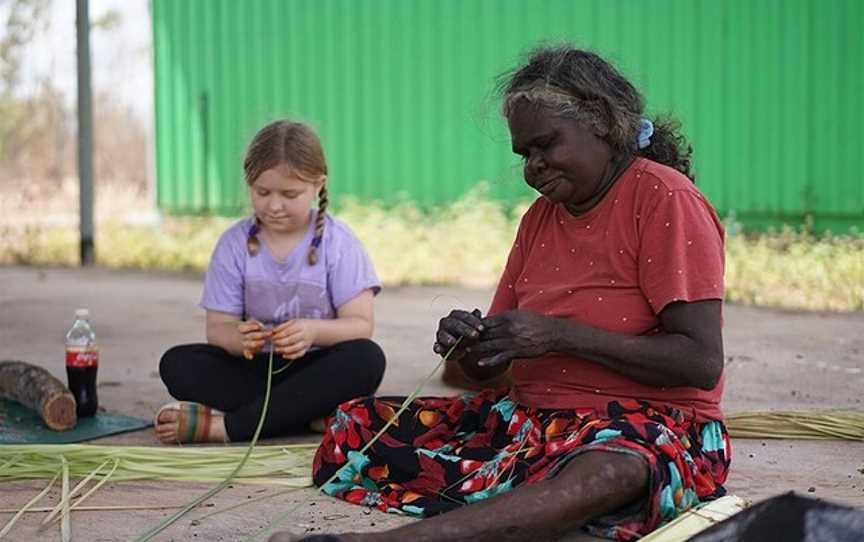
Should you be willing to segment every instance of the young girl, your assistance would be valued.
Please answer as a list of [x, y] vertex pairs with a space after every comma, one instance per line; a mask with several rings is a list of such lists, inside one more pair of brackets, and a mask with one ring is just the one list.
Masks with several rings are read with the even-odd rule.
[[[164, 405], [155, 418], [156, 435], [163, 443], [243, 441], [252, 438], [263, 408], [270, 348], [274, 349], [274, 373], [269, 407], [261, 435], [265, 438], [306, 429], [311, 422], [329, 414], [342, 402], [374, 393], [381, 381], [386, 360], [382, 351], [370, 338], [373, 332], [373, 298], [380, 290], [380, 282], [362, 245], [346, 225], [327, 216], [327, 166], [319, 139], [307, 125], [282, 119], [260, 129], [251, 143], [244, 162], [245, 179], [249, 186], [254, 216], [237, 223], [223, 233], [213, 253], [206, 275], [201, 305], [206, 311], [206, 343], [175, 346], [163, 355], [159, 372], [171, 395], [182, 402]], [[317, 197], [317, 211], [310, 208]]]

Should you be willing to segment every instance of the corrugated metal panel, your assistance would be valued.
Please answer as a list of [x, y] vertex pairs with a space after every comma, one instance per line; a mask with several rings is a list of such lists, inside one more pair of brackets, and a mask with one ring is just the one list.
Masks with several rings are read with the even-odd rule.
[[723, 214], [733, 211], [748, 224], [795, 222], [812, 212], [821, 226], [864, 226], [864, 179], [852, 162], [864, 153], [864, 32], [864, 3], [857, 0], [669, 0], [662, 2], [587, 0], [552, 0], [535, 4], [520, 0], [378, 0], [370, 3], [347, 0], [154, 0], [158, 192], [160, 207], [171, 212], [238, 212], [247, 202], [240, 169], [245, 146], [258, 127], [274, 117], [289, 116], [309, 121], [321, 134], [330, 164], [332, 189], [336, 198], [347, 194], [391, 202], [406, 197], [428, 206], [454, 200], [482, 179], [491, 183], [493, 195], [510, 200], [527, 196], [492, 89], [496, 76], [517, 64], [537, 43], [566, 39], [594, 49], [616, 62], [644, 92], [651, 112], [674, 112], [694, 146], [699, 184]]

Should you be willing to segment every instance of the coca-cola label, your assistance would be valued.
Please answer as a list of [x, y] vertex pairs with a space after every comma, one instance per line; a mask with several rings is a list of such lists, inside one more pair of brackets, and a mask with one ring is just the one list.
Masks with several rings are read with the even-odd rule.
[[66, 367], [79, 367], [79, 368], [94, 367], [98, 366], [99, 362], [99, 355], [98, 350], [94, 348], [86, 349], [78, 349], [70, 348], [66, 350]]

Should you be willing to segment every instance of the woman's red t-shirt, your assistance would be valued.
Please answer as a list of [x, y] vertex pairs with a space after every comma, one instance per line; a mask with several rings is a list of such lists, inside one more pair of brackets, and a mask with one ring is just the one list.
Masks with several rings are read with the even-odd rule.
[[[559, 318], [566, 318], [609, 331], [633, 335], [663, 334], [658, 315], [669, 302], [724, 298], [724, 230], [713, 208], [688, 178], [677, 171], [641, 157], [627, 169], [599, 204], [582, 216], [574, 217], [560, 204], [554, 204], [542, 197], [535, 201], [523, 217], [489, 313], [493, 314], [511, 309], [522, 309]], [[603, 411], [611, 400], [636, 399], [674, 407], [699, 420], [722, 419], [720, 404], [724, 379], [711, 391], [690, 387], [661, 388], [644, 385], [599, 364], [561, 353], [550, 353], [538, 358], [513, 361], [511, 397], [520, 404], [540, 408], [590, 409]]]

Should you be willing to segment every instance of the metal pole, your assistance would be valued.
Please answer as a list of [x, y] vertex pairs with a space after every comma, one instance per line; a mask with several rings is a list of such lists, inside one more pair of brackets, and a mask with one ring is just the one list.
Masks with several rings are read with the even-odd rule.
[[95, 262], [93, 207], [94, 192], [93, 187], [93, 127], [90, 48], [89, 36], [90, 29], [88, 0], [77, 0], [76, 31], [77, 36], [78, 126], [78, 166], [80, 190], [79, 202], [80, 216], [80, 257], [82, 266], [92, 266]]

